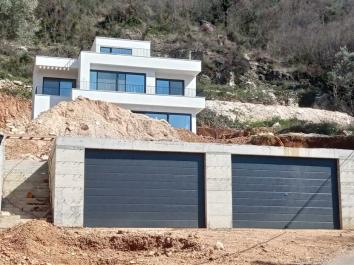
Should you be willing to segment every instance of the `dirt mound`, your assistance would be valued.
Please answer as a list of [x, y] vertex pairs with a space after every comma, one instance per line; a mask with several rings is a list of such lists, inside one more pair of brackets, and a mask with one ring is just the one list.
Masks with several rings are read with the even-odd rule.
[[31, 118], [31, 104], [30, 100], [23, 99], [15, 96], [5, 94], [0, 92], [0, 129], [1, 129], [7, 132], [18, 133], [24, 131], [24, 127], [30, 122]]
[[26, 133], [34, 135], [74, 135], [100, 137], [118, 138], [125, 139], [154, 140], [178, 140], [179, 138], [175, 130], [166, 122], [152, 119], [144, 115], [132, 113], [131, 111], [121, 108], [116, 104], [79, 98], [74, 101], [60, 103], [48, 111], [43, 113], [26, 128]]
[[[117, 260], [121, 259], [126, 255], [131, 255], [131, 252], [144, 252], [151, 251], [156, 255], [162, 255], [168, 252], [178, 253], [187, 251], [192, 252], [202, 250], [202, 245], [193, 239], [173, 236], [169, 233], [159, 234], [152, 234], [144, 232], [139, 232], [103, 233], [99, 233], [94, 229], [74, 231], [76, 230], [59, 228], [53, 225], [43, 221], [31, 221], [24, 224], [5, 231], [0, 234], [0, 264], [49, 264], [47, 262], [54, 264], [120, 264]], [[106, 260], [102, 257], [110, 257]]]
[[187, 142], [202, 142], [200, 143], [207, 142], [213, 142], [213, 138], [200, 135], [198, 135], [188, 130], [184, 129], [175, 129], [177, 132], [179, 136], [180, 140]]
[[143, 233], [124, 233], [119, 235], [109, 236], [98, 236], [94, 234], [84, 235], [86, 236], [81, 236], [75, 241], [77, 242], [76, 246], [83, 250], [98, 250], [102, 249], [107, 248], [119, 251], [151, 251], [151, 250], [164, 252], [168, 249], [179, 250], [177, 251], [186, 250], [193, 250], [197, 251], [201, 250], [201, 245], [195, 241], [187, 238], [173, 237], [168, 234], [159, 235]]

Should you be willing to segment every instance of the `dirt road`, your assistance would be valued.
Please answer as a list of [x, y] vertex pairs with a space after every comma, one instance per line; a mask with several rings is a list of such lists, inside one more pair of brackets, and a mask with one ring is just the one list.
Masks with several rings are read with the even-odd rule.
[[146, 264], [150, 265], [181, 264], [226, 264], [249, 265], [312, 265], [323, 264], [354, 249], [354, 231], [331, 231], [299, 230], [295, 231], [238, 229], [234, 230], [176, 229], [153, 229], [149, 230], [125, 229], [62, 229], [41, 221], [34, 221], [0, 233], [0, 264], [41, 264], [45, 265], [68, 264], [103, 264], [107, 265], [116, 264]]

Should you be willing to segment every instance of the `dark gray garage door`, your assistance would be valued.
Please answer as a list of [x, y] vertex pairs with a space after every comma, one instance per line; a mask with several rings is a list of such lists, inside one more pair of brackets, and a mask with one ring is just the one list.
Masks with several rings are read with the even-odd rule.
[[322, 228], [326, 229], [335, 228], [339, 228], [338, 207], [337, 179], [336, 174], [336, 160], [291, 158], [258, 156], [240, 156], [236, 155], [232, 157], [233, 217], [233, 226], [245, 228]]
[[93, 227], [204, 227], [204, 154], [148, 152], [100, 150], [86, 149], [85, 154], [84, 226]]

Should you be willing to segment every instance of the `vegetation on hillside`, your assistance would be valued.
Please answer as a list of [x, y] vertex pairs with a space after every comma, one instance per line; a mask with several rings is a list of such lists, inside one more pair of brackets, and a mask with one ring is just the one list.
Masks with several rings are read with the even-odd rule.
[[336, 109], [353, 113], [352, 93], [353, 89], [354, 41], [354, 1], [348, 0], [153, 0], [0, 0], [0, 78], [30, 80], [34, 55], [77, 56], [81, 49], [89, 49], [95, 35], [147, 40], [151, 40], [156, 54], [174, 57], [187, 57], [190, 51], [193, 58], [203, 60], [203, 71], [199, 78], [199, 93], [211, 98], [257, 102], [272, 104], [276, 102], [284, 104], [298, 103], [302, 106], [315, 106], [328, 109]]

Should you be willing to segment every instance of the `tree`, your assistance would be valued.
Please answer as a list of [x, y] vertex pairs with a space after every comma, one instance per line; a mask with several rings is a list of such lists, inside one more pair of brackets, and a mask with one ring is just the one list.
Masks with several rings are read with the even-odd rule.
[[5, 38], [10, 40], [14, 40], [21, 39], [19, 40], [28, 39], [33, 35], [36, 28], [35, 20], [33, 12], [34, 1], [30, 0], [0, 0], [0, 37]]
[[[354, 52], [349, 52], [347, 47], [342, 47], [339, 52], [335, 56], [335, 63], [332, 69], [329, 73], [329, 79], [332, 86], [334, 99], [334, 104], [337, 109], [341, 109], [346, 106], [350, 107], [350, 111], [353, 112], [353, 100], [352, 100], [354, 84]], [[342, 107], [341, 104], [346, 104]]]

